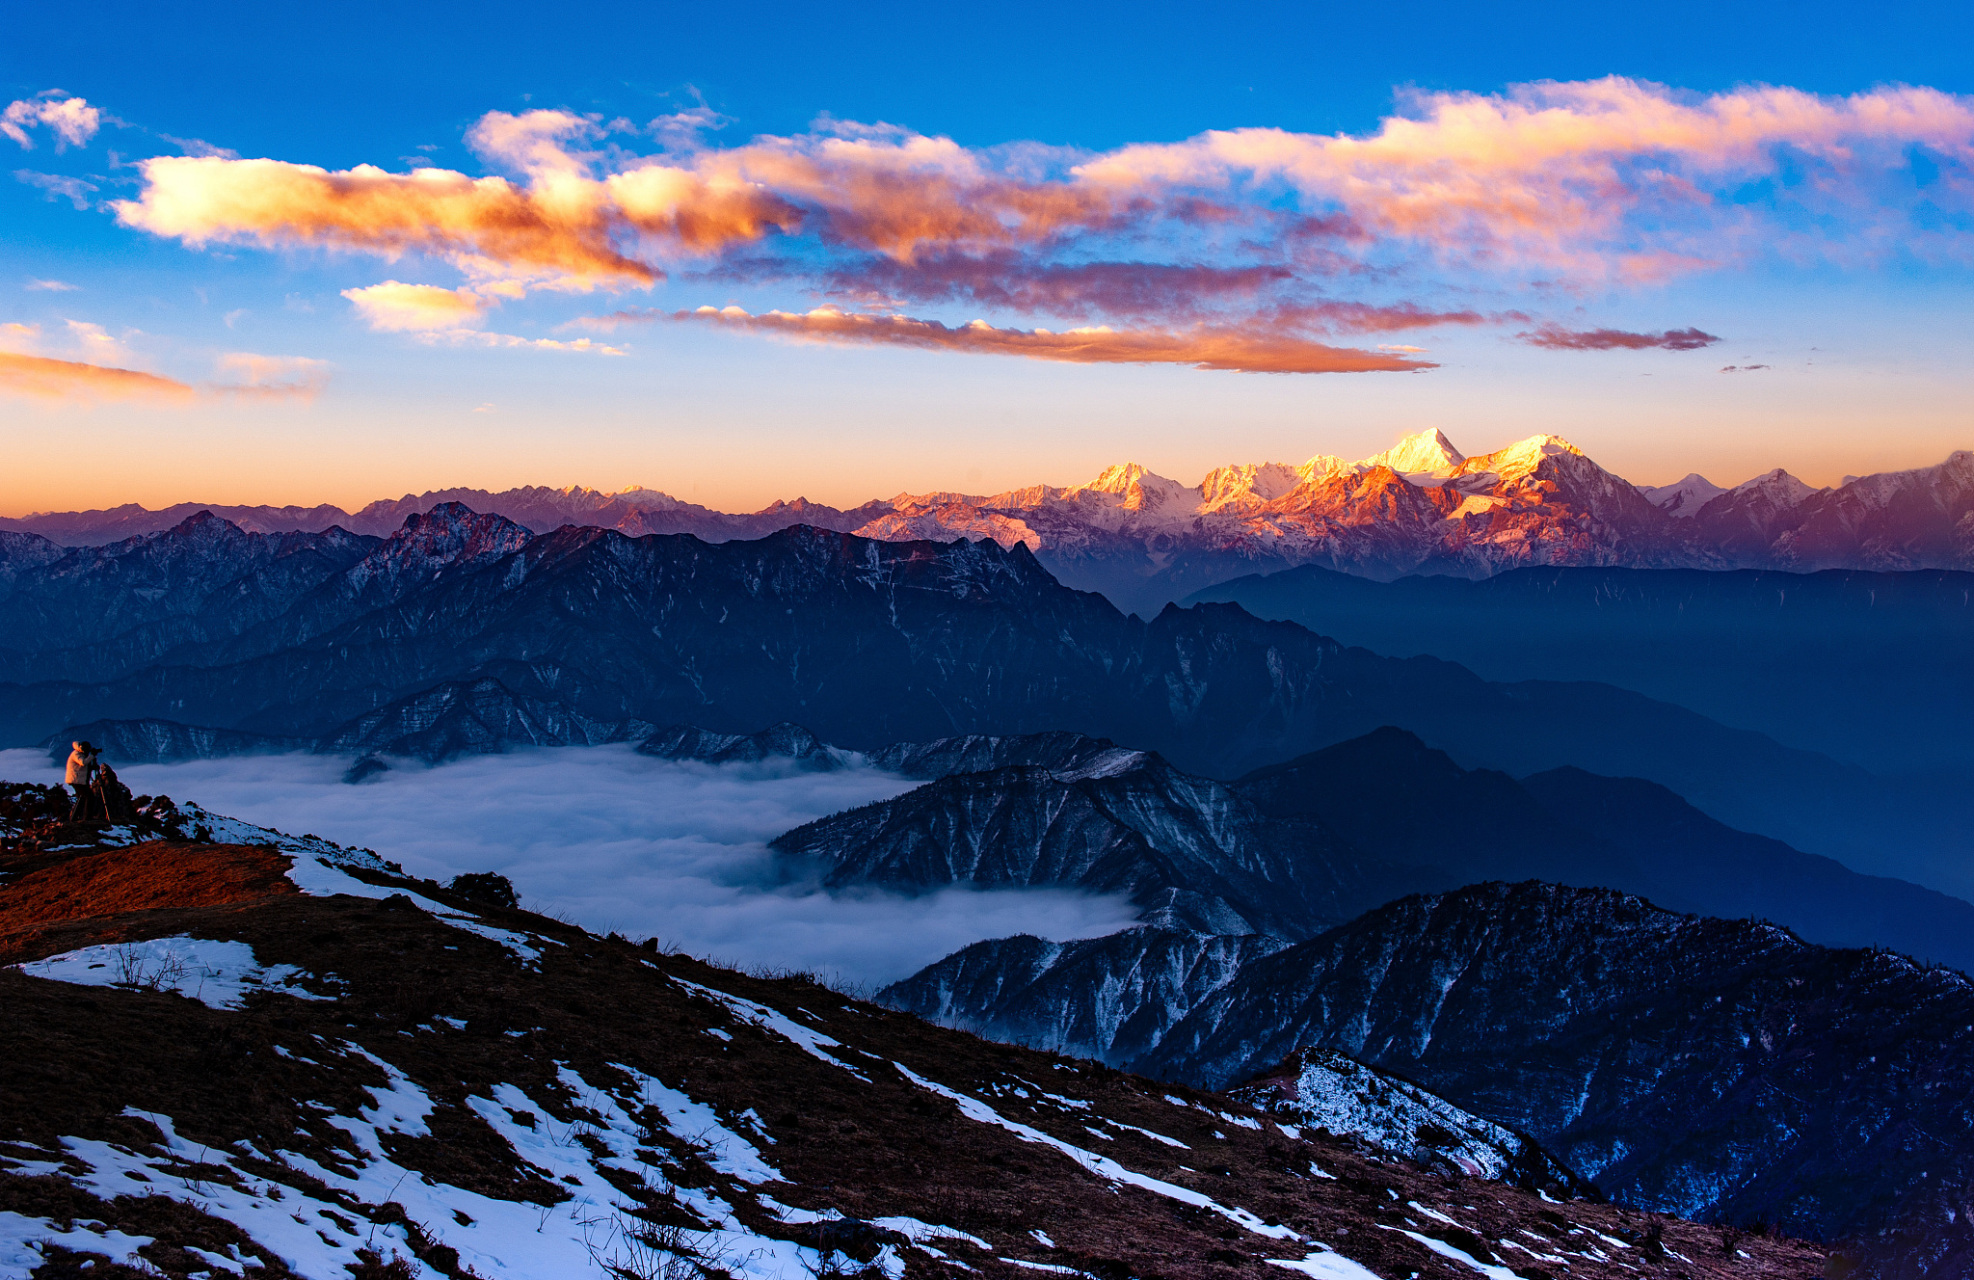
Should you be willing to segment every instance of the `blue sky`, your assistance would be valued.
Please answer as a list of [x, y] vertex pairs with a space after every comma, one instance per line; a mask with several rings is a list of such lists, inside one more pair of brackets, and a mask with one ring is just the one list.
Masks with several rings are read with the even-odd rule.
[[[1616, 232], [1564, 241], [1571, 260], [1448, 259], [1387, 228], [1342, 245], [1348, 264], [1304, 283], [1326, 300], [1484, 316], [1407, 331], [1269, 325], [1299, 369], [1391, 346], [1425, 350], [1357, 359], [1434, 363], [1421, 372], [1238, 373], [1118, 357], [988, 355], [969, 338], [763, 331], [756, 316], [828, 305], [953, 328], [982, 315], [1004, 335], [1093, 322], [1158, 339], [1258, 330], [1253, 308], [1056, 316], [967, 297], [829, 295], [819, 272], [867, 277], [905, 252], [790, 232], [662, 261], [663, 282], [572, 285], [537, 272], [519, 287], [424, 249], [396, 254], [230, 231], [207, 241], [118, 221], [105, 202], [146, 198], [136, 160], [209, 148], [331, 170], [428, 164], [476, 178], [515, 168], [466, 139], [489, 112], [555, 111], [635, 124], [699, 107], [720, 117], [698, 145], [728, 152], [761, 136], [817, 138], [817, 119], [894, 125], [1003, 165], [1010, 143], [1069, 148], [1036, 189], [1063, 190], [1068, 165], [1138, 143], [1172, 147], [1216, 128], [1369, 136], [1434, 93], [1500, 96], [1527, 82], [1633, 77], [1688, 103], [1767, 84], [1836, 102], [1892, 84], [1974, 93], [1974, 13], [1966, 6], [1657, 5], [1647, 12], [1568, 6], [1246, 6], [1236, 13], [1149, 6], [588, 7], [566, 15], [510, 6], [199, 6], [195, 14], [113, 3], [78, 12], [16, 11], [0, 56], [0, 96], [30, 104], [78, 97], [105, 114], [87, 142], [62, 147], [53, 125], [30, 125], [31, 150], [0, 138], [14, 169], [53, 177], [0, 182], [0, 323], [25, 357], [148, 372], [186, 390], [164, 396], [22, 393], [0, 400], [0, 514], [128, 501], [361, 501], [446, 484], [644, 484], [724, 507], [752, 507], [797, 494], [845, 505], [900, 490], [1074, 482], [1127, 457], [1189, 482], [1211, 464], [1374, 452], [1399, 433], [1437, 425], [1470, 452], [1551, 430], [1641, 483], [1701, 470], [1726, 483], [1780, 464], [1823, 484], [1847, 473], [1923, 464], [1972, 441], [1965, 173], [1932, 134], [1897, 186], [1834, 207], [1764, 202], [1802, 175], [1787, 135], [1769, 146], [1763, 174], [1710, 175], [1709, 221], [1640, 204]], [[1162, 209], [1158, 225], [1123, 240], [1104, 231], [1020, 260], [1016, 275], [1108, 260], [1222, 267], [1288, 261], [1199, 233], [1183, 210]], [[1662, 215], [1675, 219], [1679, 253], [1738, 235], [1724, 260], [1642, 281], [1583, 269], [1641, 245], [1664, 249]], [[414, 328], [370, 290], [387, 281], [447, 292], [475, 310], [465, 329]], [[1652, 336], [1695, 327], [1721, 340], [1700, 349], [1541, 347], [1516, 337], [1540, 328]], [[1355, 208], [1326, 190], [1283, 195], [1240, 176], [1214, 188], [1254, 218]], [[649, 131], [564, 141], [599, 178], [661, 148]], [[744, 307], [748, 321], [583, 326], [612, 310], [682, 311], [703, 305]], [[1719, 232], [1737, 201], [1762, 217]], [[782, 266], [735, 268], [786, 244]]]

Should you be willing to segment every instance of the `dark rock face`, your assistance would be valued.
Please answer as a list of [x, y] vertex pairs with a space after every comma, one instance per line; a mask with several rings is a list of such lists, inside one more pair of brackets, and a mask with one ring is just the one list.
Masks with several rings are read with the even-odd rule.
[[317, 751], [366, 757], [399, 756], [435, 762], [463, 755], [496, 752], [515, 746], [596, 745], [637, 740], [650, 732], [651, 725], [635, 720], [602, 723], [571, 712], [559, 704], [515, 695], [497, 680], [485, 678], [470, 682], [448, 682], [363, 716], [312, 744]]
[[1141, 927], [1107, 937], [1059, 943], [1025, 935], [976, 943], [879, 992], [880, 1001], [920, 1017], [1002, 1039], [1120, 1064], [1137, 1060], [1152, 1052], [1184, 1016], [1240, 973], [1245, 963], [1288, 946], [1287, 940], [1265, 934], [1213, 935], [1185, 929]]
[[1025, 765], [1092, 776], [1115, 767], [1126, 767], [1143, 755], [1102, 739], [1062, 730], [1008, 737], [973, 734], [939, 739], [925, 743], [896, 743], [867, 754], [871, 763], [907, 777], [934, 779], [956, 774], [984, 772]]
[[1254, 960], [1202, 1002], [1136, 1067], [1162, 1076], [1226, 1085], [1246, 1079], [1298, 1049], [1331, 1049], [1402, 1076], [1487, 1119], [1526, 1131], [1617, 1199], [1736, 1222], [1760, 1219], [1819, 1238], [1867, 1237], [1881, 1256], [1906, 1260], [1885, 1274], [1958, 1274], [1974, 1260], [1974, 1227], [1950, 1210], [1974, 1187], [1974, 1115], [1965, 1104], [1974, 1069], [1974, 981], [1884, 952], [1815, 948], [1770, 925], [1678, 916], [1622, 894], [1536, 884], [1486, 885], [1392, 904], [1320, 937]]
[[770, 844], [784, 858], [819, 867], [825, 886], [928, 890], [952, 884], [1058, 886], [1127, 895], [1149, 922], [1218, 934], [1266, 933], [1296, 938], [1352, 915], [1366, 893], [1360, 861], [1317, 822], [1267, 819], [1222, 784], [1183, 774], [1149, 753], [1100, 752], [1082, 768], [1055, 770], [1029, 765], [948, 776], [904, 795], [806, 824]]
[[61, 730], [46, 741], [51, 760], [58, 765], [65, 761], [75, 740], [85, 740], [95, 745], [106, 758], [124, 764], [159, 764], [189, 760], [307, 749], [305, 741], [184, 725], [169, 721], [152, 719], [131, 721], [98, 721]]
[[67, 552], [65, 548], [43, 537], [30, 533], [0, 530], [0, 597], [9, 592], [16, 577], [62, 558]]
[[0, 597], [0, 681], [107, 680], [147, 665], [216, 648], [294, 607], [304, 597], [361, 560], [377, 542], [335, 530], [317, 534], [251, 534], [202, 512], [164, 533], [95, 548], [75, 549], [52, 561], [39, 549]]
[[829, 771], [842, 767], [844, 757], [802, 726], [784, 722], [753, 734], [717, 734], [688, 725], [676, 725], [650, 735], [637, 747], [638, 753], [671, 760], [691, 760], [709, 763], [761, 763], [772, 760], [785, 760], [798, 769]]

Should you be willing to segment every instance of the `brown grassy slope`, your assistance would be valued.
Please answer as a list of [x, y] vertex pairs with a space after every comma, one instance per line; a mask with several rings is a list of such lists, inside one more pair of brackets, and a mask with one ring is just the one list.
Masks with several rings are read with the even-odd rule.
[[0, 887], [0, 963], [13, 963], [37, 951], [35, 940], [60, 926], [95, 919], [104, 921], [105, 934], [143, 927], [145, 914], [246, 903], [297, 893], [285, 876], [288, 858], [252, 845], [203, 845], [190, 850], [178, 842], [159, 840], [131, 846], [69, 854], [43, 853], [0, 858], [0, 870], [9, 877]]
[[[993, 1246], [940, 1245], [974, 1271], [907, 1249], [908, 1276], [1026, 1275], [1003, 1258], [1074, 1268], [1104, 1280], [1285, 1275], [1266, 1259], [1299, 1257], [1308, 1249], [1241, 1230], [1219, 1215], [1097, 1176], [1062, 1153], [964, 1115], [955, 1104], [910, 1082], [898, 1066], [988, 1104], [1004, 1117], [1326, 1243], [1390, 1280], [1473, 1280], [1474, 1273], [1401, 1232], [1434, 1237], [1532, 1280], [1572, 1277], [1815, 1277], [1826, 1258], [1814, 1248], [1582, 1201], [1556, 1205], [1494, 1183], [1448, 1180], [1325, 1137], [1294, 1138], [1230, 1100], [932, 1026], [798, 979], [757, 979], [601, 938], [529, 913], [475, 910], [490, 923], [544, 938], [537, 969], [496, 942], [453, 928], [409, 902], [273, 893], [206, 904], [146, 897], [140, 914], [66, 920], [37, 935], [28, 952], [45, 955], [96, 940], [181, 934], [249, 942], [262, 963], [299, 965], [331, 1002], [259, 992], [240, 1011], [219, 1011], [169, 993], [70, 986], [0, 969], [0, 1150], [49, 1158], [65, 1134], [143, 1145], [156, 1137], [125, 1108], [168, 1114], [190, 1142], [347, 1159], [350, 1140], [324, 1117], [357, 1113], [383, 1074], [345, 1043], [392, 1063], [433, 1097], [432, 1137], [393, 1140], [392, 1157], [436, 1182], [540, 1204], [562, 1196], [463, 1103], [503, 1083], [521, 1087], [564, 1127], [585, 1118], [556, 1077], [562, 1063], [594, 1083], [617, 1079], [617, 1063], [651, 1074], [732, 1119], [752, 1110], [787, 1183], [752, 1189], [731, 1183], [690, 1149], [658, 1135], [649, 1157], [679, 1186], [716, 1186], [755, 1231], [798, 1238], [755, 1203], [754, 1195], [862, 1219], [902, 1215], [965, 1229]], [[266, 885], [239, 849], [181, 844], [153, 850], [146, 874], [187, 884]], [[833, 1038], [864, 1079], [748, 1022], [682, 981], [752, 1000]], [[209, 1220], [158, 1234], [154, 1265], [174, 1276], [171, 1250], [233, 1229]], [[120, 864], [87, 854], [66, 871], [68, 891], [102, 903], [88, 887]], [[46, 1182], [0, 1173], [0, 1209], [56, 1193]], [[0, 890], [0, 914], [31, 932], [29, 884], [29, 875]], [[85, 1212], [116, 1226], [145, 1206], [93, 1202]], [[1569, 1259], [1567, 1269], [1503, 1247], [1503, 1238]], [[346, 1204], [351, 1218], [389, 1221], [390, 1206]], [[677, 1205], [646, 1196], [649, 1220], [677, 1220]], [[1414, 1201], [1474, 1226], [1473, 1235], [1414, 1209]], [[424, 1260], [447, 1270], [437, 1225]], [[1174, 1148], [1118, 1126], [1136, 1125], [1187, 1144]], [[430, 884], [407, 884], [415, 892], [466, 907]]]

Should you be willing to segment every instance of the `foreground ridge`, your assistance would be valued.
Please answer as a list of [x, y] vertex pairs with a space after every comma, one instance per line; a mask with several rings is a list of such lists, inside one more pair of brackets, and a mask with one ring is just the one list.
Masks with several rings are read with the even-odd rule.
[[[1080, 1275], [1112, 1279], [1226, 1274], [1271, 1263], [1319, 1277], [1636, 1276], [1641, 1266], [1693, 1277], [1819, 1275], [1825, 1256], [1804, 1244], [1440, 1175], [1200, 1090], [1158, 1084], [1086, 1062], [990, 1043], [855, 1000], [800, 977], [750, 977], [401, 876], [374, 855], [199, 813], [200, 839], [47, 843], [0, 860], [0, 993], [11, 1027], [0, 1053], [0, 1265], [43, 1275], [526, 1276]], [[107, 889], [152, 887], [139, 911], [84, 915]]]

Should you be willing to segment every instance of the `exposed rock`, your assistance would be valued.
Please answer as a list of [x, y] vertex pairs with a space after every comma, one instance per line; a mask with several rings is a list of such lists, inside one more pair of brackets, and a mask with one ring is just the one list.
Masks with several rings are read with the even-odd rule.
[[637, 746], [638, 753], [665, 759], [698, 761], [708, 763], [760, 763], [770, 760], [785, 760], [804, 770], [828, 771], [840, 768], [848, 754], [830, 746], [800, 725], [784, 722], [752, 734], [717, 734], [689, 725], [675, 725], [652, 734]]
[[1596, 1197], [1597, 1190], [1548, 1154], [1534, 1139], [1478, 1117], [1407, 1081], [1331, 1050], [1303, 1049], [1256, 1079], [1229, 1091], [1229, 1096], [1333, 1135], [1360, 1139], [1374, 1149], [1394, 1152], [1429, 1168], [1441, 1168], [1453, 1175], [1503, 1181], [1529, 1189], [1572, 1198]]

